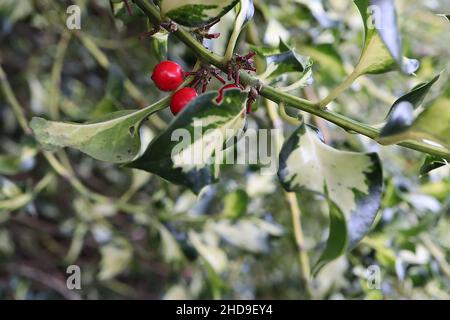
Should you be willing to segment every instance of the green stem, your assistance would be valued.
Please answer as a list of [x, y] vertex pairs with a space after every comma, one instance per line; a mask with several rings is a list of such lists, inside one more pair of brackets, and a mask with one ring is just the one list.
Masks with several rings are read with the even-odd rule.
[[51, 72], [51, 81], [52, 85], [51, 87], [49, 97], [50, 95], [49, 107], [51, 118], [56, 121], [59, 117], [60, 90], [61, 76], [65, 55], [71, 38], [71, 33], [67, 31], [63, 33], [57, 47], [55, 57], [53, 65]]
[[[311, 270], [310, 265], [309, 256], [305, 249], [305, 243], [301, 218], [301, 213], [296, 194], [292, 192], [284, 192], [287, 201], [290, 209], [291, 217], [293, 228], [294, 237], [297, 249], [301, 280], [305, 289], [307, 298], [312, 298], [312, 293], [310, 277]], [[277, 112], [275, 103], [269, 100], [266, 100], [267, 106], [267, 110], [273, 126], [278, 129], [283, 130], [283, 124]], [[281, 134], [275, 138], [276, 150], [280, 151], [284, 141], [284, 136]]]
[[[222, 62], [223, 58], [213, 53], [204, 47], [201, 43], [194, 39], [190, 33], [184, 29], [178, 26], [178, 30], [173, 33], [178, 39], [192, 49], [197, 56], [203, 60], [208, 62], [218, 67], [223, 68]], [[147, 0], [132, 0], [136, 5], [140, 7], [143, 12], [147, 15], [154, 25], [160, 25], [162, 21], [160, 15], [158, 8]]]
[[27, 134], [32, 133], [28, 125], [25, 114], [16, 98], [3, 69], [0, 64], [0, 82], [2, 91], [4, 95], [5, 99], [10, 105], [15, 116], [18, 122], [21, 127]]
[[240, 1], [239, 5], [240, 7], [239, 12], [235, 20], [234, 27], [232, 33], [228, 42], [224, 57], [223, 56], [222, 62], [223, 64], [227, 64], [233, 58], [233, 54], [240, 34], [246, 18], [246, 7], [245, 9], [246, 4]]
[[340, 84], [329, 93], [327, 97], [320, 101], [319, 105], [321, 108], [325, 108], [328, 104], [337, 98], [343, 92], [352, 85], [355, 80], [359, 77], [359, 73], [355, 69], [352, 73], [345, 78]]
[[306, 294], [309, 299], [313, 298], [312, 297], [312, 293], [310, 277], [310, 273], [311, 273], [309, 257], [305, 249], [305, 243], [301, 219], [301, 211], [298, 203], [296, 194], [292, 192], [285, 192], [285, 195], [290, 208], [294, 234], [296, 244], [298, 252], [298, 256], [303, 284], [305, 287]]

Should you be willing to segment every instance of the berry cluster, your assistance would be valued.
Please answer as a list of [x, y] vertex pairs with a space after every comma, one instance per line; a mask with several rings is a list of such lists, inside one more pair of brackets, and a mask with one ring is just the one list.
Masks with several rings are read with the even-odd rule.
[[[207, 65], [202, 66], [199, 70], [191, 72], [184, 72], [181, 66], [175, 62], [171, 61], [163, 61], [157, 64], [154, 69], [151, 77], [157, 87], [163, 91], [174, 91], [183, 83], [184, 77], [193, 76], [193, 80], [189, 85], [178, 90], [172, 95], [170, 103], [170, 109], [175, 116], [192, 100], [198, 96], [197, 90], [201, 90], [204, 93], [213, 77], [224, 85], [219, 89], [216, 101], [219, 105], [223, 99], [223, 91], [235, 88], [244, 89], [239, 80], [239, 70], [255, 71], [253, 59], [255, 53], [250, 53], [245, 56], [240, 56], [236, 55], [227, 68], [228, 72], [228, 80], [234, 80], [234, 83], [226, 84], [226, 80], [221, 75], [221, 71], [214, 67]], [[251, 112], [251, 105], [255, 99], [253, 96], [248, 99], [247, 112]]]

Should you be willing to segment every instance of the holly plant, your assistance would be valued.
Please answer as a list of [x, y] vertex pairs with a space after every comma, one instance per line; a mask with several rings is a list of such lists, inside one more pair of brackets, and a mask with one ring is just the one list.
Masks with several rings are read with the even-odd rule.
[[[49, 118], [33, 117], [29, 125], [42, 150], [49, 155], [64, 147], [76, 149], [98, 161], [113, 164], [122, 170], [136, 169], [137, 174], [148, 172], [201, 198], [228, 176], [232, 167], [241, 165], [225, 163], [224, 158], [229, 154], [246, 153], [239, 147], [249, 129], [277, 129], [277, 134], [266, 140], [277, 164], [275, 171], [266, 179], [277, 179], [276, 187], [283, 195], [292, 213], [292, 230], [305, 286], [329, 263], [353, 250], [377, 224], [384, 195], [391, 190], [383, 171], [383, 162], [388, 160], [379, 153], [398, 147], [421, 153], [426, 160], [417, 177], [446, 165], [450, 159], [450, 103], [447, 71], [421, 73], [421, 61], [406, 56], [419, 57], [407, 45], [401, 30], [395, 0], [356, 0], [347, 8], [359, 13], [360, 18], [345, 27], [336, 15], [332, 17], [306, 1], [280, 1], [288, 6], [299, 5], [317, 19], [317, 24], [330, 31], [319, 35], [312, 26], [309, 34], [296, 33], [297, 19], [284, 11], [284, 21], [273, 19], [279, 12], [271, 12], [269, 1], [235, 0], [109, 0], [113, 18], [134, 32], [132, 36], [140, 38], [143, 54], [153, 56], [158, 62], [142, 71], [149, 81], [139, 85], [139, 90], [160, 92], [163, 97], [147, 106], [138, 105], [133, 109], [103, 108], [97, 116], [84, 123], [64, 122]], [[207, 236], [192, 231], [187, 236], [188, 242], [203, 258], [212, 278], [222, 273], [223, 252], [211, 252]], [[328, 231], [322, 234], [317, 244], [305, 243], [301, 221], [301, 215], [313, 216], [318, 207], [328, 213]], [[354, 41], [359, 43], [359, 49], [347, 54], [344, 45], [340, 53], [326, 39], [337, 39], [336, 32], [345, 35], [346, 27], [360, 30]], [[235, 206], [225, 207], [228, 223], [233, 224], [240, 215], [251, 215], [236, 205], [246, 196], [233, 190], [229, 196], [239, 198]], [[115, 65], [107, 63], [110, 76], [107, 86], [126, 86], [126, 75], [115, 70]], [[373, 83], [373, 78], [403, 85], [401, 89], [385, 95]], [[284, 233], [263, 219], [257, 221], [267, 236], [282, 237]], [[370, 105], [378, 116], [379, 123], [370, 123], [359, 108]], [[347, 95], [361, 90], [373, 96], [378, 105], [356, 94]], [[259, 161], [248, 166], [250, 171], [267, 169], [267, 165]], [[171, 48], [187, 48], [185, 60]], [[301, 199], [314, 199], [315, 207], [303, 206]], [[159, 123], [157, 133], [149, 137], [147, 130]], [[197, 154], [199, 149], [203, 151], [198, 162], [189, 156]], [[236, 239], [231, 233], [225, 236], [231, 244]], [[250, 227], [242, 226], [241, 233], [252, 232]], [[161, 125], [161, 115], [171, 120]], [[136, 25], [147, 27], [136, 32]], [[419, 73], [426, 82], [417, 81]], [[201, 125], [202, 134], [195, 134]], [[191, 138], [185, 141], [183, 132]], [[222, 230], [232, 227], [221, 225]]]
[[[393, 0], [356, 0], [355, 4], [360, 12], [364, 29], [364, 39], [359, 60], [349, 75], [320, 101], [312, 101], [290, 93], [294, 89], [311, 86], [311, 58], [300, 55], [301, 47], [295, 48], [280, 39], [278, 47], [250, 46], [251, 52], [242, 54], [234, 51], [240, 35], [254, 15], [255, 8], [251, 0], [212, 1], [208, 0], [160, 0], [157, 5], [148, 0], [134, 0], [130, 14], [145, 15], [153, 27], [151, 33], [166, 32], [179, 39], [195, 53], [197, 61], [194, 71], [185, 72], [180, 65], [172, 61], [161, 61], [153, 70], [152, 78], [156, 86], [163, 91], [177, 90], [171, 96], [140, 110], [107, 114], [104, 119], [97, 119], [94, 123], [78, 124], [49, 121], [41, 118], [33, 118], [30, 125], [37, 140], [44, 146], [76, 148], [98, 160], [116, 163], [153, 173], [173, 183], [186, 186], [196, 193], [220, 179], [220, 166], [211, 165], [206, 159], [197, 165], [176, 163], [172, 151], [176, 145], [170, 135], [177, 129], [183, 128], [192, 133], [196, 125], [195, 120], [202, 120], [208, 124], [206, 129], [231, 129], [237, 133], [245, 128], [246, 118], [251, 115], [251, 104], [260, 96], [277, 104], [291, 107], [327, 120], [354, 134], [364, 135], [384, 145], [396, 144], [426, 153], [443, 161], [450, 160], [450, 112], [448, 99], [440, 99], [429, 105], [425, 105], [422, 111], [417, 113], [433, 84], [438, 81], [439, 75], [417, 86], [394, 102], [382, 126], [376, 128], [353, 120], [331, 110], [330, 106], [359, 76], [395, 71], [413, 75], [419, 67], [419, 61], [404, 57], [401, 36], [398, 29], [395, 7]], [[285, 140], [280, 150], [278, 175], [281, 187], [288, 192], [311, 192], [321, 195], [329, 207], [330, 229], [327, 243], [313, 270], [317, 272], [323, 265], [350, 250], [370, 231], [379, 209], [383, 190], [382, 164], [377, 153], [357, 153], [336, 149], [324, 142], [319, 130], [307, 123], [302, 113], [297, 113], [299, 125]], [[167, 129], [154, 138], [142, 152], [140, 129], [144, 121], [169, 104], [175, 117]], [[205, 46], [205, 39], [214, 39], [219, 35], [210, 36], [210, 31], [228, 11], [234, 11], [236, 16], [224, 56], [219, 56]], [[383, 13], [383, 18], [374, 22], [382, 25], [369, 25], [370, 6], [378, 6]], [[225, 85], [219, 91], [207, 89], [213, 78]], [[179, 152], [188, 152], [196, 143], [209, 143], [202, 136]], [[256, 70], [255, 57], [261, 60], [261, 70]], [[112, 2], [113, 9], [118, 2]]]

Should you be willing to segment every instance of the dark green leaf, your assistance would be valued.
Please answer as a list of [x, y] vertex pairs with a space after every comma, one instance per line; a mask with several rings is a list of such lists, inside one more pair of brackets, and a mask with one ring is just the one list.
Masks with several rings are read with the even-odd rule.
[[160, 0], [161, 15], [164, 17], [168, 17], [178, 23], [190, 27], [198, 27], [209, 23], [221, 17], [233, 8], [240, 0]]

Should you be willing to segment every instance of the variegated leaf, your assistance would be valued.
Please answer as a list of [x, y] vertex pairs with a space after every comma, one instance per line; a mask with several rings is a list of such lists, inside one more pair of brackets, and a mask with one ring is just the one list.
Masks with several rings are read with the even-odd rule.
[[[260, 75], [260, 79], [277, 87], [282, 86], [290, 86], [294, 85], [297, 88], [308, 86], [313, 83], [312, 70], [312, 62], [309, 57], [298, 54], [294, 49], [291, 48], [281, 40], [278, 48], [253, 48], [259, 55], [265, 58], [266, 62], [266, 69], [263, 74]], [[288, 79], [286, 78], [290, 75], [288, 74], [294, 74]]]
[[235, 20], [234, 28], [234, 32], [240, 33], [240, 32], [243, 28], [253, 17], [255, 9], [254, 8], [253, 0], [241, 0], [240, 3], [239, 8], [239, 12]]
[[221, 17], [233, 8], [240, 0], [161, 0], [160, 3], [161, 14], [163, 17], [167, 17], [182, 25], [190, 27], [198, 27], [209, 23]]
[[[351, 248], [359, 242], [371, 228], [380, 204], [382, 188], [382, 174], [381, 165], [378, 157], [375, 153], [366, 154], [336, 150], [323, 143], [318, 136], [318, 132], [302, 123], [285, 142], [280, 153], [280, 165], [278, 175], [283, 187], [288, 191], [292, 192], [310, 191], [324, 196], [330, 203], [331, 228], [338, 228], [342, 230], [343, 226], [337, 222], [341, 211], [346, 223], [348, 242], [345, 238], [345, 249]], [[324, 256], [332, 256], [330, 249], [337, 255], [342, 251], [336, 252], [327, 246]], [[330, 230], [330, 237], [335, 234], [337, 230]], [[327, 245], [334, 245], [335, 240]]]
[[358, 64], [355, 71], [359, 75], [384, 73], [398, 68], [408, 75], [413, 73], [419, 68], [419, 63], [417, 60], [404, 58], [401, 37], [398, 29], [396, 12], [393, 0], [354, 0], [362, 17], [364, 25], [364, 30], [365, 34], [363, 50]]
[[415, 109], [422, 104], [425, 97], [434, 83], [439, 79], [439, 75], [430, 81], [416, 86], [412, 91], [398, 99], [391, 108], [387, 122], [381, 131], [378, 140], [381, 144], [392, 144], [407, 140], [426, 140], [443, 146], [450, 150], [450, 99], [446, 97], [439, 98], [430, 105], [425, 107], [423, 111], [416, 116]]
[[219, 173], [219, 169], [223, 154], [222, 151], [227, 142], [242, 132], [245, 124], [245, 103], [247, 99], [247, 93], [234, 89], [224, 91], [223, 102], [219, 106], [215, 101], [217, 94], [213, 92], [205, 93], [189, 103], [162, 134], [152, 141], [142, 156], [126, 166], [130, 167], [145, 170], [156, 174], [174, 183], [184, 185], [198, 193], [203, 187], [216, 181]]
[[167, 106], [167, 100], [164, 99], [141, 110], [124, 110], [112, 113], [94, 122], [84, 123], [85, 124], [50, 121], [39, 117], [35, 117], [31, 120], [30, 125], [36, 138], [45, 148], [64, 147], [69, 147], [77, 149], [85, 153], [98, 160], [116, 163], [124, 163], [133, 160], [139, 152], [141, 146], [140, 131], [140, 127], [143, 121], [149, 116]]
[[428, 173], [436, 169], [440, 168], [444, 166], [449, 165], [449, 161], [443, 158], [429, 155], [427, 155], [425, 160], [421, 168], [420, 169], [420, 174], [423, 175]]

